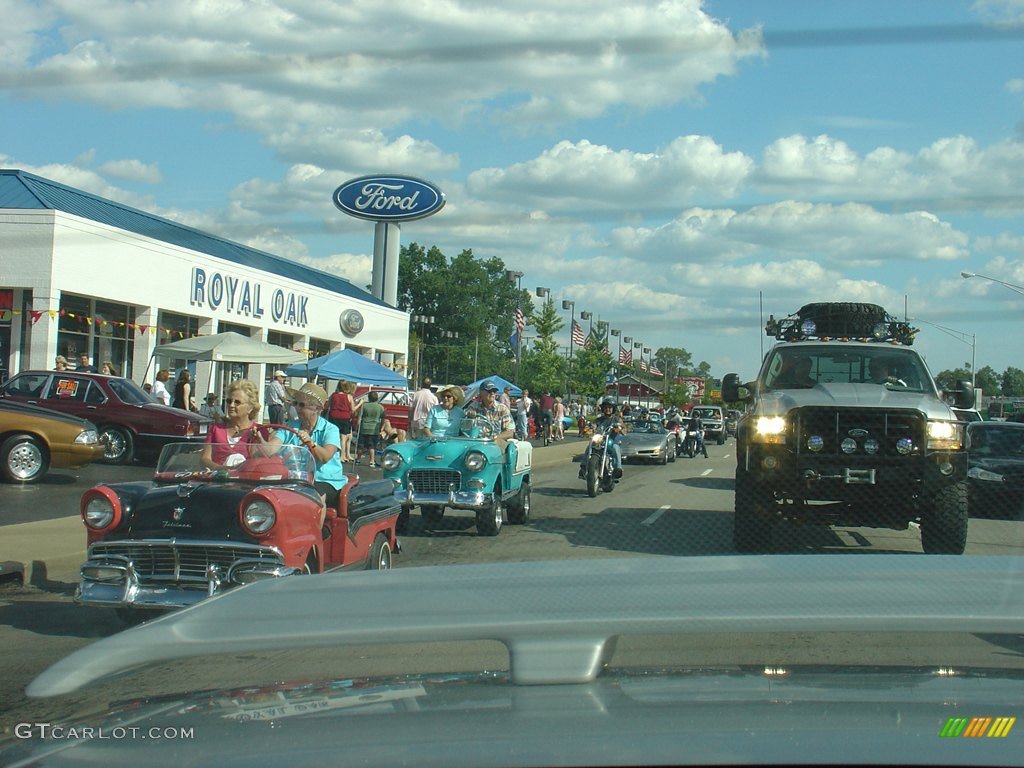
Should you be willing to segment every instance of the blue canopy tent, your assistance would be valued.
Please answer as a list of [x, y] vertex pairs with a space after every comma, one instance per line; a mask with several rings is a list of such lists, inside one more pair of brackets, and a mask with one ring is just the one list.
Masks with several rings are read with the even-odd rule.
[[483, 382], [489, 380], [494, 382], [499, 387], [499, 393], [504, 390], [505, 386], [511, 386], [511, 396], [517, 398], [522, 396], [522, 389], [511, 382], [497, 375], [492, 375], [480, 379], [468, 385], [465, 389], [465, 398], [467, 402], [477, 395]]
[[407, 388], [408, 382], [404, 376], [350, 349], [345, 349], [284, 368], [286, 375], [312, 379], [318, 376], [333, 380], [345, 380], [367, 385]]

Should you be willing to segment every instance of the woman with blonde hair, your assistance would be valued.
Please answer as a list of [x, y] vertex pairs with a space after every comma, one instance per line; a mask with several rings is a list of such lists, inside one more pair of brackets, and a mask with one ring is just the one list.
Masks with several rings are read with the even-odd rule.
[[259, 435], [265, 440], [270, 437], [270, 431], [255, 422], [261, 408], [258, 390], [253, 382], [245, 379], [237, 379], [228, 386], [226, 402], [227, 410], [225, 422], [211, 425], [208, 432], [202, 459], [205, 466], [215, 469], [221, 469], [227, 466], [228, 457], [232, 455], [241, 455], [243, 459], [250, 457], [249, 449], [251, 445], [260, 443]]
[[341, 443], [340, 452], [342, 461], [355, 461], [351, 448], [353, 421], [357, 409], [352, 394], [356, 388], [353, 382], [343, 380], [338, 382], [335, 392], [330, 396], [325, 411], [328, 420], [337, 427], [340, 434]]

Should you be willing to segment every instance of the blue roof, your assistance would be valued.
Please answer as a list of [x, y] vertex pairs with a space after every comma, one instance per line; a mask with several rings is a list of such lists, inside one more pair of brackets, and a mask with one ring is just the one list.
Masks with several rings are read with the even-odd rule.
[[386, 308], [391, 306], [342, 278], [262, 251], [245, 246], [116, 202], [16, 169], [0, 169], [0, 209], [29, 209], [56, 210], [105, 224], [171, 244], [291, 279]]

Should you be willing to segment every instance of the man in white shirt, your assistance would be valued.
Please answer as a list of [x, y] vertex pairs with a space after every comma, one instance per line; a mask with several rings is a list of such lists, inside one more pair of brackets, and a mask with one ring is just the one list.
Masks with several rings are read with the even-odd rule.
[[431, 408], [439, 404], [438, 399], [431, 389], [431, 380], [425, 377], [422, 381], [421, 389], [416, 391], [410, 398], [409, 415], [410, 432], [412, 439], [420, 439], [425, 437], [423, 430], [427, 416]]

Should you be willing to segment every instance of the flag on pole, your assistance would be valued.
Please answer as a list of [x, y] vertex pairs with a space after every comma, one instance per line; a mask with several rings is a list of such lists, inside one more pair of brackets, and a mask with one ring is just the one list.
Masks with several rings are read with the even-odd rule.
[[662, 371], [661, 371], [652, 363], [650, 366], [649, 371], [652, 376], [659, 376], [659, 377], [663, 375]]
[[639, 362], [639, 366], [642, 371], [647, 371], [648, 369], [647, 363], [641, 359]]
[[573, 344], [582, 347], [585, 343], [585, 339], [582, 327], [573, 319], [571, 330], [571, 340]]
[[511, 345], [514, 350], [517, 357], [520, 353], [520, 339], [525, 328], [525, 317], [518, 303], [514, 315], [515, 329], [509, 340]]
[[620, 346], [619, 349], [619, 363], [625, 365], [630, 365], [632, 362], [632, 357], [631, 350]]

